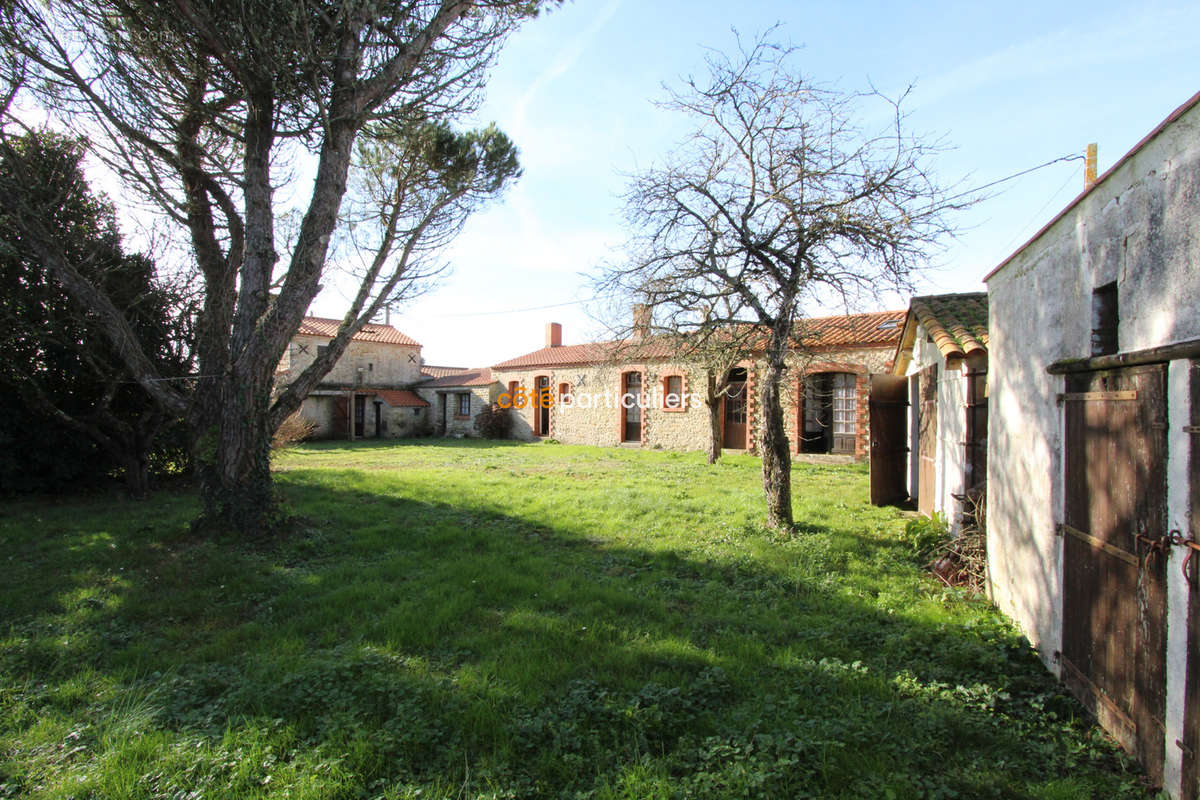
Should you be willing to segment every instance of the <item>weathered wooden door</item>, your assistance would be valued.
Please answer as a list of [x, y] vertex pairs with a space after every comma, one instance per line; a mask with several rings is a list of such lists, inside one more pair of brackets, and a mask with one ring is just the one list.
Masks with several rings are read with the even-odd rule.
[[333, 409], [331, 435], [335, 437], [344, 437], [349, 438], [351, 433], [350, 426], [349, 401], [347, 397], [339, 394], [334, 398]]
[[1161, 785], [1164, 753], [1166, 626], [1165, 557], [1166, 429], [1165, 366], [1151, 365], [1068, 377], [1065, 405], [1065, 503], [1063, 565], [1063, 644], [1061, 656], [1064, 681], [1116, 739], [1143, 763], [1152, 781]]
[[921, 371], [918, 378], [919, 401], [918, 430], [918, 455], [919, 459], [917, 492], [918, 512], [931, 517], [936, 507], [937, 482], [936, 476], [937, 420], [937, 400], [938, 380], [937, 365], [933, 365]]
[[746, 382], [745, 377], [741, 375], [740, 379], [731, 380], [728, 385], [723, 400], [723, 447], [731, 449], [746, 449], [747, 439], [747, 411]]
[[906, 480], [907, 448], [908, 379], [901, 376], [879, 374], [870, 376], [869, 395], [870, 473], [870, 498], [873, 505], [882, 505], [901, 502], [907, 498]]

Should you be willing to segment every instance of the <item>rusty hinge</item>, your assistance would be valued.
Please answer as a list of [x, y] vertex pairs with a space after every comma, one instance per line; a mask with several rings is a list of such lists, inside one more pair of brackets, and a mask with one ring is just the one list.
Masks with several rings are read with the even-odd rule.
[[1182, 430], [1187, 433], [1195, 434], [1200, 433], [1200, 425], [1185, 425]]
[[1174, 529], [1167, 534], [1165, 541], [1170, 545], [1186, 547], [1188, 551], [1182, 563], [1181, 568], [1185, 581], [1191, 582], [1191, 562], [1196, 553], [1200, 551], [1200, 545], [1190, 533], [1186, 538], [1179, 529]]
[[1106, 542], [1086, 532], [1063, 523], [1059, 526], [1063, 532], [1088, 543], [1097, 548], [1113, 556], [1134, 566], [1138, 566], [1139, 562], [1136, 556], [1129, 552]]
[[1193, 749], [1184, 744], [1180, 738], [1175, 741], [1175, 745], [1190, 757], [1194, 757], [1195, 753], [1194, 753]]
[[1138, 393], [1136, 390], [1118, 390], [1114, 391], [1096, 391], [1069, 393], [1063, 395], [1064, 399], [1068, 401], [1129, 401], [1137, 399]]

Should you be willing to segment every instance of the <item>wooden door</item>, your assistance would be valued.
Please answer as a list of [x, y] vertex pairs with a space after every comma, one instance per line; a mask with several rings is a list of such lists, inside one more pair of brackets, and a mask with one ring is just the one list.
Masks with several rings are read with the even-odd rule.
[[918, 454], [919, 460], [917, 490], [918, 511], [927, 516], [932, 516], [936, 507], [937, 482], [936, 461], [937, 435], [937, 410], [938, 369], [937, 365], [932, 365], [919, 372], [918, 389], [919, 395], [918, 434]]
[[1165, 366], [1155, 365], [1068, 377], [1065, 405], [1065, 514], [1063, 526], [1063, 642], [1061, 660], [1064, 681], [1121, 745], [1138, 757], [1153, 782], [1161, 786], [1164, 752], [1166, 624], [1165, 555], [1166, 433]]
[[336, 437], [340, 437], [344, 436], [349, 438], [351, 432], [350, 425], [349, 402], [348, 398], [343, 395], [339, 395], [334, 398], [331, 432], [331, 436]]
[[870, 473], [870, 500], [873, 505], [883, 505], [902, 502], [907, 498], [906, 475], [908, 452], [907, 442], [908, 382], [906, 377], [880, 374], [870, 376], [869, 393]]
[[723, 400], [723, 425], [722, 444], [724, 448], [744, 450], [747, 445], [747, 413], [746, 378], [742, 376], [738, 379], [729, 381]]
[[642, 409], [641, 405], [642, 377], [640, 372], [629, 372], [624, 374], [623, 385], [622, 405], [627, 407], [622, 408], [623, 419], [622, 438], [623, 442], [641, 442]]

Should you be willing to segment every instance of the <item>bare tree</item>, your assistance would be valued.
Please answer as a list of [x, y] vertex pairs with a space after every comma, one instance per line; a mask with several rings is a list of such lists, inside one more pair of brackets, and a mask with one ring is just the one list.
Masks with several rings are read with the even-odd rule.
[[[626, 262], [606, 268], [598, 280], [604, 291], [637, 298], [689, 336], [747, 325], [761, 336], [760, 440], [769, 525], [785, 530], [792, 526], [789, 454], [780, 382], [792, 353], [803, 344], [796, 325], [806, 307], [836, 299], [849, 306], [886, 288], [906, 288], [939, 239], [950, 232], [948, 213], [969, 203], [947, 195], [930, 172], [932, 156], [941, 148], [908, 133], [900, 102], [876, 92], [845, 93], [813, 83], [792, 68], [796, 49], [758, 38], [748, 48], [740, 43], [734, 55], [709, 54], [703, 79], [690, 78], [662, 105], [688, 116], [696, 127], [663, 164], [635, 174], [626, 193], [626, 214], [635, 232]], [[887, 110], [887, 121], [877, 133], [858, 122], [871, 102]]]
[[[204, 291], [193, 344], [199, 373], [190, 388], [162, 380], [115, 304], [80, 271], [32, 212], [16, 221], [62, 284], [94, 315], [139, 384], [167, 411], [186, 418], [194, 439], [207, 523], [250, 533], [270, 522], [274, 509], [269, 468], [270, 434], [337, 359], [355, 331], [421, 275], [430, 275], [430, 247], [458, 228], [465, 213], [516, 173], [511, 144], [494, 133], [455, 135], [445, 125], [476, 104], [486, 71], [505, 35], [538, 8], [539, 0], [216, 0], [212, 2], [131, 0], [14, 0], [0, 9], [6, 115], [12, 120], [14, 91], [20, 86], [69, 131], [88, 134], [97, 156], [186, 236]], [[275, 367], [326, 276], [332, 249], [347, 236], [345, 197], [356, 162], [372, 175], [382, 203], [374, 220], [374, 249], [359, 270], [360, 288], [326, 354], [282, 393], [272, 396]], [[294, 237], [284, 243], [275, 223], [281, 212], [275, 191], [289, 181], [288, 165], [311, 161], [314, 175]], [[381, 149], [373, 155], [354, 146], [368, 139]], [[398, 158], [395, 170], [382, 169], [384, 158]]]

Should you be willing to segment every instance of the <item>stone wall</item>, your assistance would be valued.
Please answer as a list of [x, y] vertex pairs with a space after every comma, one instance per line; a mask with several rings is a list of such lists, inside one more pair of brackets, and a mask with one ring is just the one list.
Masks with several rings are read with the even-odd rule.
[[[442, 417], [442, 395], [446, 398], [444, 435], [460, 437], [474, 437], [479, 435], [475, 427], [475, 421], [481, 411], [494, 400], [499, 391], [499, 384], [494, 383], [483, 386], [459, 387], [417, 387], [415, 391], [423, 399], [430, 403], [430, 407], [426, 410], [428, 422], [435, 435], [442, 433], [441, 429]], [[470, 394], [470, 413], [464, 416], [459, 414], [458, 394]]]
[[[507, 392], [511, 382], [518, 382], [527, 394], [532, 392], [538, 377], [547, 376], [556, 401], [550, 412], [550, 430], [545, 432], [537, 431], [536, 408], [513, 409], [513, 437], [530, 441], [544, 435], [565, 443], [610, 446], [629, 444], [622, 442], [623, 410], [618, 405], [622, 390], [622, 376], [629, 371], [640, 372], [647, 397], [639, 446], [686, 451], [708, 449], [711, 439], [709, 413], [704, 401], [706, 374], [683, 362], [640, 362], [635, 363], [545, 367], [494, 372], [500, 391]], [[793, 452], [797, 452], [801, 375], [814, 372], [852, 372], [857, 374], [858, 417], [855, 456], [865, 458], [869, 448], [868, 406], [868, 373], [885, 371], [894, 352], [891, 347], [826, 350], [800, 357], [784, 376], [782, 391], [785, 408], [785, 421]], [[748, 450], [756, 452], [760, 420], [758, 381], [762, 371], [759, 363], [746, 362], [748, 395], [747, 404]], [[664, 409], [664, 379], [671, 375], [683, 376], [685, 403], [683, 410]], [[574, 401], [565, 405], [558, 402], [563, 383], [569, 385]]]
[[[420, 379], [421, 346], [386, 344], [351, 340], [346, 350], [330, 372], [322, 379], [322, 383], [333, 384], [398, 387], [406, 386]], [[315, 361], [318, 347], [327, 345], [330, 340], [324, 337], [297, 335], [291, 340], [278, 368], [287, 374], [278, 376], [278, 383], [285, 384]]]
[[[511, 382], [518, 382], [527, 393], [532, 393], [538, 377], [547, 376], [556, 401], [550, 411], [550, 429], [544, 435], [565, 443], [610, 446], [622, 444], [622, 425], [624, 409], [619, 406], [622, 389], [622, 375], [633, 370], [642, 374], [646, 403], [643, 409], [640, 446], [691, 451], [706, 448], [709, 440], [707, 411], [702, 402], [688, 402], [694, 379], [690, 370], [681, 364], [639, 363], [618, 365], [591, 365], [532, 369], [494, 373], [501, 391], [507, 392]], [[513, 409], [513, 438], [529, 440], [535, 439], [537, 409], [530, 404], [524, 409]], [[669, 375], [683, 375], [685, 404], [682, 410], [663, 409], [663, 379]], [[572, 399], [568, 404], [559, 402], [562, 384], [569, 385]]]

